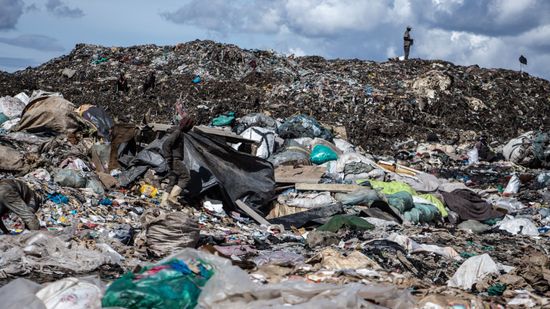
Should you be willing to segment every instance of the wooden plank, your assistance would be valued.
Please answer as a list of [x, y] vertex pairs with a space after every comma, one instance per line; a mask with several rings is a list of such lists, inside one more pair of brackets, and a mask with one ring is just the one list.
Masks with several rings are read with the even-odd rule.
[[193, 129], [194, 131], [210, 135], [213, 135], [221, 137], [225, 139], [229, 142], [236, 143], [256, 143], [256, 141], [249, 139], [244, 138], [232, 132], [225, 131], [220, 129], [208, 127], [206, 126], [195, 126]]
[[280, 166], [275, 169], [275, 181], [278, 183], [310, 183], [314, 184], [318, 183], [320, 179], [326, 171], [326, 168], [321, 166], [309, 166]]
[[269, 226], [270, 224], [266, 219], [261, 216], [247, 205], [243, 202], [240, 200], [236, 200], [235, 203], [237, 206], [252, 218], [260, 224], [263, 225]]
[[420, 171], [404, 166], [397, 164], [392, 163], [390, 162], [382, 161], [378, 161], [377, 164], [383, 168], [390, 171], [400, 174], [404, 174], [412, 176], [414, 176], [418, 173], [420, 173]]
[[295, 189], [299, 191], [317, 191], [340, 192], [351, 192], [365, 187], [357, 185], [347, 184], [316, 184], [300, 183], [296, 183]]
[[168, 124], [156, 123], [150, 123], [148, 124], [152, 129], [152, 130], [156, 132], [160, 131], [164, 131], [164, 132], [169, 130], [173, 125]]

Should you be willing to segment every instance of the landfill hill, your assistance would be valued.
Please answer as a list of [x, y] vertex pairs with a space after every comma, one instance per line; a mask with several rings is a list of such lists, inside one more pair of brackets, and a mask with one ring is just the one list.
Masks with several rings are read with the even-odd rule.
[[[207, 41], [193, 41], [172, 46], [141, 45], [124, 48], [79, 44], [68, 55], [56, 58], [36, 68], [30, 68], [10, 74], [0, 72], [0, 94], [13, 96], [22, 91], [29, 93], [36, 89], [61, 92], [69, 100], [76, 104], [95, 104], [106, 108], [114, 117], [131, 116], [131, 121], [140, 122], [146, 114], [150, 122], [168, 122], [172, 117], [176, 100], [181, 97], [190, 112], [196, 115], [201, 123], [206, 123], [218, 114], [234, 110], [240, 116], [254, 112], [266, 112], [278, 118], [301, 113], [312, 115], [326, 125], [346, 126], [349, 140], [371, 152], [390, 153], [408, 140], [419, 142], [426, 140], [428, 133], [436, 133], [441, 141], [452, 144], [486, 134], [490, 140], [501, 143], [525, 131], [548, 126], [550, 99], [550, 82], [515, 71], [500, 69], [486, 69], [475, 66], [458, 66], [448, 62], [433, 60], [390, 61], [381, 63], [357, 60], [329, 60], [316, 56], [299, 57], [287, 56], [268, 51], [242, 49], [236, 46]], [[129, 94], [117, 95], [115, 84], [120, 71], [126, 73], [130, 88]], [[143, 95], [142, 86], [150, 71], [156, 71], [156, 88]], [[201, 82], [192, 82], [196, 76], [200, 76]], [[252, 60], [258, 65], [254, 71]]]

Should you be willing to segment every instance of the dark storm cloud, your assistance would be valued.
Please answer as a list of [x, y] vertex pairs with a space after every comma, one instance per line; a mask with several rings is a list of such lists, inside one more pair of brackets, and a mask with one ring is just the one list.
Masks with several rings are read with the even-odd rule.
[[414, 14], [418, 17], [418, 21], [426, 25], [427, 27], [438, 28], [451, 31], [463, 31], [491, 36], [504, 36], [517, 35], [535, 28], [541, 24], [550, 20], [550, 1], [509, 0], [503, 1], [499, 0], [485, 1], [452, 1], [442, 2], [446, 5], [435, 5], [434, 1], [428, 0], [418, 1], [413, 8]]
[[20, 17], [23, 13], [24, 4], [22, 0], [0, 0], [0, 30], [13, 29], [17, 23]]

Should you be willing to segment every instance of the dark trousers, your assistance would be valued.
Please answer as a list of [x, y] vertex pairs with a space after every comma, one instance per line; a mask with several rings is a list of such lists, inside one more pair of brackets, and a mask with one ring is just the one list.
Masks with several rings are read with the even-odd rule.
[[172, 170], [169, 176], [168, 175], [169, 180], [168, 187], [171, 190], [172, 187], [177, 184], [180, 188], [185, 189], [190, 179], [190, 174], [188, 169], [184, 162], [179, 160], [175, 160], [171, 165]]
[[404, 51], [405, 55], [404, 53], [405, 60], [408, 60], [409, 56], [410, 49], [410, 45], [404, 45]]

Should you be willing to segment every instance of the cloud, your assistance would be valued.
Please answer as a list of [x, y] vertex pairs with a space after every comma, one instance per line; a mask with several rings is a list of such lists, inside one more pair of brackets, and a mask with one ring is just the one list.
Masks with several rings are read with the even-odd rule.
[[48, 0], [45, 6], [48, 11], [59, 17], [77, 18], [82, 17], [85, 15], [83, 11], [81, 9], [77, 8], [71, 8], [66, 5], [60, 0]]
[[21, 47], [43, 51], [64, 51], [64, 47], [55, 39], [47, 36], [41, 35], [22, 35], [12, 38], [4, 38], [0, 37], [0, 43]]
[[267, 0], [248, 1], [234, 0], [236, 1], [214, 0], [206, 1], [192, 0], [177, 10], [172, 12], [163, 12], [160, 15], [167, 20], [177, 24], [182, 24], [195, 26], [199, 28], [220, 33], [243, 32], [252, 32], [273, 33], [277, 31], [280, 24], [280, 13], [275, 3]]
[[[530, 58], [530, 66], [535, 74], [545, 76], [549, 74], [541, 69], [550, 66], [550, 0], [488, 0], [484, 1], [464, 0], [283, 0], [276, 1], [260, 0], [209, 1], [189, 0], [177, 10], [160, 14], [167, 20], [177, 24], [193, 26], [203, 31], [223, 34], [225, 38], [245, 34], [247, 38], [261, 35], [272, 38], [270, 47], [285, 53], [292, 51], [309, 52], [331, 58], [353, 58], [380, 60], [403, 54], [402, 35], [405, 25], [412, 25], [415, 42], [411, 54], [425, 59], [441, 59], [465, 65], [476, 64], [486, 67], [501, 67], [517, 69], [517, 59], [522, 53]], [[540, 66], [534, 66], [536, 60]]]
[[424, 24], [428, 27], [456, 31], [462, 31], [495, 36], [516, 35], [535, 28], [541, 23], [550, 20], [550, 1], [538, 0], [524, 0], [520, 1], [514, 0], [460, 1], [423, 0], [418, 0], [413, 7], [414, 15], [418, 17], [418, 21]]
[[24, 13], [35, 12], [40, 11], [39, 7], [34, 3], [31, 4], [25, 7], [24, 11], [26, 12]]
[[23, 10], [24, 4], [22, 0], [0, 0], [0, 30], [4, 30], [13, 29], [17, 23], [19, 19], [19, 17], [23, 14]]

